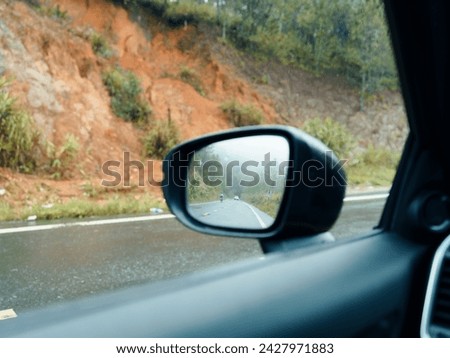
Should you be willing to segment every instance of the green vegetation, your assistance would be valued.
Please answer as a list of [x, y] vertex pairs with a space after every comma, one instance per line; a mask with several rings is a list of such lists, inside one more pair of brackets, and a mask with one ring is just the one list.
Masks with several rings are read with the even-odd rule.
[[163, 16], [170, 24], [175, 25], [184, 25], [194, 23], [210, 23], [214, 22], [215, 18], [215, 11], [213, 7], [209, 5], [204, 3], [200, 3], [192, 1], [178, 1], [180, 2], [173, 3], [168, 6], [167, 1]]
[[90, 35], [89, 39], [92, 49], [96, 55], [100, 56], [104, 58], [109, 58], [113, 55], [113, 51], [110, 46], [108, 42], [104, 36], [96, 32], [94, 32]]
[[338, 158], [343, 159], [349, 159], [352, 149], [356, 146], [356, 141], [352, 134], [345, 126], [330, 118], [320, 119], [321, 118], [316, 118], [305, 121], [302, 129], [309, 134], [323, 142], [327, 146], [335, 153]]
[[30, 172], [34, 170], [36, 165], [36, 150], [39, 144], [39, 135], [36, 129], [32, 118], [16, 104], [16, 99], [9, 95], [6, 89], [8, 82], [5, 77], [0, 77], [0, 166], [5, 167], [24, 172]]
[[[45, 171], [51, 174], [52, 178], [57, 179], [63, 178], [67, 176], [78, 152], [79, 145], [77, 139], [71, 134], [67, 135], [64, 142], [60, 147], [56, 147], [52, 142], [40, 141], [40, 134], [36, 129], [32, 118], [16, 104], [16, 99], [10, 96], [6, 89], [8, 83], [5, 78], [0, 78], [0, 166], [10, 168], [21, 172], [30, 173], [36, 170], [38, 159], [41, 161], [46, 157], [49, 162], [43, 167]], [[44, 158], [38, 158], [39, 154]]]
[[372, 145], [358, 153], [356, 149], [356, 140], [347, 128], [330, 118], [324, 120], [318, 119], [309, 120], [304, 123], [303, 130], [321, 141], [334, 151], [338, 158], [348, 160], [344, 167], [347, 174], [349, 185], [363, 185], [386, 186], [391, 185], [396, 169], [400, 157], [399, 153], [387, 149], [375, 147]]
[[143, 98], [142, 100], [142, 91], [139, 80], [137, 78], [131, 71], [127, 71], [119, 67], [103, 72], [103, 81], [111, 97], [111, 106], [114, 113], [127, 121], [136, 122], [146, 122], [151, 112], [151, 108]]
[[253, 195], [243, 195], [242, 199], [246, 201], [247, 203], [251, 204], [263, 212], [275, 219], [276, 218], [281, 204], [282, 198], [283, 193], [279, 192], [268, 195], [262, 192], [258, 194], [254, 193]]
[[223, 191], [221, 186], [214, 186], [206, 185], [202, 179], [199, 173], [196, 173], [195, 176], [191, 175], [189, 180], [192, 184], [194, 180], [195, 185], [189, 185], [187, 189], [188, 189], [187, 197], [190, 204], [201, 203], [212, 201], [217, 201], [220, 195]]
[[50, 208], [44, 208], [40, 205], [37, 205], [24, 211], [22, 217], [24, 218], [30, 215], [36, 215], [38, 219], [80, 218], [98, 216], [107, 216], [125, 214], [139, 214], [148, 213], [151, 207], [162, 206], [152, 196], [146, 196], [137, 200], [131, 195], [126, 196], [114, 195], [105, 202], [101, 204], [94, 201], [83, 199], [72, 199], [66, 203], [56, 204]]
[[181, 80], [186, 83], [192, 86], [200, 95], [205, 96], [205, 92], [202, 85], [202, 82], [196, 71], [188, 67], [184, 66], [180, 69], [180, 71], [178, 75]]
[[36, 0], [38, 1], [33, 1], [33, 4], [36, 10], [40, 13], [46, 16], [51, 17], [58, 20], [66, 20], [69, 18], [67, 12], [62, 10], [58, 4], [56, 5], [52, 5], [48, 0], [42, 1]]
[[163, 0], [135, 0], [133, 4], [140, 4], [166, 19], [171, 26], [182, 26], [188, 24], [205, 24], [220, 34], [222, 39], [238, 48], [261, 58], [274, 59], [286, 64], [294, 65], [320, 75], [331, 73], [343, 77], [359, 89], [361, 109], [364, 109], [366, 95], [385, 89], [396, 89], [398, 85], [397, 76], [389, 39], [382, 2], [378, 0], [348, 0], [340, 1], [318, 0], [245, 0], [200, 2], [196, 0], [180, 0], [176, 2], [170, 2]]
[[0, 221], [13, 220], [23, 220], [32, 215], [36, 215], [38, 220], [43, 220], [67, 218], [81, 218], [99, 216], [106, 216], [126, 214], [147, 214], [152, 206], [166, 210], [168, 209], [155, 198], [149, 195], [145, 195], [136, 200], [135, 194], [130, 193], [125, 195], [114, 194], [101, 203], [88, 199], [72, 199], [64, 203], [57, 203], [50, 207], [45, 206], [41, 203], [28, 207], [18, 207], [14, 209], [7, 203], [0, 202]]
[[77, 138], [71, 134], [66, 135], [64, 143], [58, 148], [52, 143], [47, 143], [47, 156], [50, 162], [48, 170], [51, 175], [53, 179], [60, 179], [66, 177], [74, 162], [78, 153], [79, 148], [79, 144]]
[[261, 111], [254, 106], [250, 104], [240, 104], [237, 100], [233, 99], [222, 104], [220, 108], [226, 115], [231, 124], [237, 127], [252, 125], [258, 125], [263, 123], [265, 119]]
[[373, 146], [369, 146], [363, 153], [357, 156], [356, 160], [350, 161], [346, 168], [349, 184], [354, 185], [390, 186], [392, 183], [400, 157], [400, 153], [382, 148], [377, 148]]
[[174, 123], [170, 120], [166, 121], [160, 120], [159, 121], [155, 121], [155, 123], [148, 133], [146, 137], [144, 138], [145, 156], [151, 158], [159, 159], [163, 159], [172, 147], [179, 143], [179, 132], [177, 128]]
[[10, 221], [16, 219], [18, 219], [17, 218], [14, 211], [11, 206], [7, 203], [3, 201], [0, 201], [0, 221]]

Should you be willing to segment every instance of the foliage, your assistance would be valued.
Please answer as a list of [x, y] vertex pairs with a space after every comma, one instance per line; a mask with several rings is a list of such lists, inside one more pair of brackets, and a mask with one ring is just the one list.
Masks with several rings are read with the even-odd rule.
[[258, 125], [264, 122], [265, 118], [261, 111], [252, 105], [250, 104], [241, 104], [234, 99], [226, 102], [221, 105], [221, 110], [225, 113], [228, 119], [234, 126], [238, 127], [252, 125]]
[[246, 202], [256, 207], [263, 212], [275, 219], [278, 213], [282, 199], [282, 193], [278, 192], [272, 194], [270, 196], [264, 193], [258, 193], [258, 195], [246, 195], [242, 197]]
[[193, 179], [191, 177], [190, 180], [198, 180], [195, 184], [197, 185], [189, 185], [187, 194], [189, 203], [202, 203], [212, 201], [218, 201], [219, 197], [222, 192], [221, 186], [216, 186], [206, 185], [203, 180], [199, 180], [197, 177]]
[[189, 67], [183, 66], [180, 70], [179, 74], [179, 78], [184, 82], [192, 86], [200, 95], [205, 96], [205, 92], [203, 88], [201, 79], [195, 71]]
[[0, 166], [7, 167], [24, 172], [29, 172], [33, 171], [36, 165], [35, 150], [38, 146], [39, 136], [35, 128], [33, 120], [30, 115], [21, 109], [16, 103], [15, 98], [11, 97], [6, 90], [8, 83], [4, 77], [0, 77]]
[[170, 23], [174, 25], [182, 25], [192, 23], [213, 22], [215, 19], [215, 9], [208, 5], [209, 4], [195, 2], [195, 1], [182, 1], [173, 3], [165, 9], [164, 18]]
[[345, 126], [330, 118], [320, 119], [321, 118], [316, 118], [305, 121], [302, 129], [309, 134], [320, 140], [334, 152], [339, 159], [348, 159], [352, 150], [356, 145], [356, 141], [352, 134]]
[[168, 209], [156, 199], [149, 195], [145, 195], [136, 200], [136, 193], [132, 193], [125, 195], [121, 195], [117, 194], [113, 195], [108, 199], [101, 203], [88, 199], [72, 199], [63, 203], [56, 203], [50, 208], [43, 207], [42, 204], [37, 204], [30, 207], [20, 207], [13, 211], [9, 211], [5, 212], [5, 216], [2, 216], [2, 209], [0, 205], [0, 220], [25, 219], [31, 215], [36, 215], [39, 220], [45, 220], [67, 218], [79, 218], [99, 216], [106, 216], [126, 214], [139, 214], [148, 213], [150, 208], [153, 207]]
[[142, 122], [146, 121], [151, 113], [151, 107], [141, 97], [142, 90], [138, 78], [131, 72], [117, 67], [103, 73], [103, 81], [111, 97], [111, 106], [114, 113], [127, 121], [138, 122]]
[[349, 185], [368, 185], [389, 186], [392, 182], [400, 156], [398, 152], [383, 148], [379, 148], [371, 145], [360, 153], [356, 153], [356, 140], [347, 128], [341, 124], [329, 118], [322, 120], [316, 118], [305, 122], [302, 129], [309, 134], [320, 140], [332, 150], [333, 150], [339, 159], [343, 159], [347, 161], [344, 167], [347, 173]]
[[348, 176], [349, 183], [353, 185], [367, 185], [390, 186], [392, 183], [400, 157], [400, 153], [383, 148], [374, 147], [372, 144], [354, 160], [350, 162], [346, 169]]
[[172, 147], [179, 143], [180, 139], [179, 131], [173, 122], [169, 120], [167, 122], [160, 120], [161, 121], [156, 121], [153, 127], [144, 139], [145, 155], [150, 158], [163, 159]]
[[53, 5], [47, 0], [42, 3], [43, 2], [37, 0], [33, 2], [37, 11], [42, 14], [46, 16], [51, 17], [58, 20], [66, 20], [69, 18], [67, 12], [62, 10], [61, 9], [59, 5], [60, 4], [54, 5]]
[[48, 170], [54, 179], [59, 179], [63, 178], [67, 176], [71, 166], [74, 162], [78, 153], [79, 148], [79, 144], [77, 139], [73, 134], [69, 134], [65, 136], [65, 140], [61, 146], [57, 148], [53, 143], [47, 143], [47, 156], [50, 162]]
[[242, 0], [226, 1], [218, 0], [205, 2], [193, 0], [166, 1], [162, 0], [135, 0], [135, 3], [145, 6], [164, 18], [171, 24], [177, 26], [189, 23], [205, 23], [212, 27], [217, 26], [223, 40], [229, 40], [237, 47], [260, 57], [268, 57], [309, 70], [319, 75], [331, 73], [344, 77], [358, 88], [360, 93], [360, 106], [363, 111], [365, 98], [368, 94], [384, 89], [394, 89], [398, 87], [396, 70], [384, 17], [384, 10], [381, 0], [346, 0], [340, 1], [318, 0]]
[[89, 39], [91, 44], [92, 49], [94, 53], [102, 57], [106, 58], [110, 58], [113, 54], [113, 52], [106, 39], [104, 36], [96, 32], [94, 32], [90, 35]]
[[3, 201], [0, 201], [0, 221], [5, 221], [14, 220], [16, 217], [13, 208], [7, 203]]
[[370, 145], [362, 154], [359, 158], [359, 162], [372, 166], [377, 167], [383, 167], [396, 168], [400, 159], [400, 153], [385, 148], [381, 148], [373, 146], [374, 145]]

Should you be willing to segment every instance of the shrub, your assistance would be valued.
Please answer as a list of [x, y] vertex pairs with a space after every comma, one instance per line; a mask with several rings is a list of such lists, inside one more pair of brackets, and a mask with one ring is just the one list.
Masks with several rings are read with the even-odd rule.
[[103, 74], [103, 81], [111, 97], [111, 106], [114, 113], [127, 121], [138, 122], [146, 121], [151, 113], [151, 109], [149, 106], [141, 97], [142, 90], [139, 82], [136, 76], [131, 72], [118, 67], [108, 71]]
[[46, 16], [51, 17], [58, 20], [67, 20], [69, 17], [66, 11], [61, 10], [60, 6], [58, 4], [54, 6], [50, 5], [46, 0], [44, 4], [39, 3], [41, 2], [40, 1], [36, 1], [37, 5], [34, 5], [37, 11], [42, 14]]
[[178, 2], [180, 3], [171, 4], [165, 9], [164, 16], [169, 23], [176, 26], [182, 25], [186, 23], [200, 23], [204, 22], [208, 23], [212, 23], [216, 20], [216, 16], [214, 8], [206, 4], [199, 4], [192, 2]]
[[154, 126], [149, 132], [145, 138], [144, 142], [145, 152], [145, 156], [159, 159], [163, 159], [172, 147], [176, 145], [179, 141], [179, 132], [175, 125], [172, 121], [157, 121]]
[[47, 155], [50, 161], [49, 168], [50, 173], [54, 179], [60, 179], [66, 177], [70, 168], [74, 161], [78, 153], [79, 148], [79, 144], [77, 138], [72, 134], [66, 135], [64, 143], [58, 148], [52, 143], [47, 143]]
[[395, 169], [397, 167], [400, 157], [400, 153], [396, 151], [388, 150], [390, 149], [376, 147], [370, 144], [367, 149], [363, 152], [359, 158], [358, 162], [365, 164], [363, 165], [377, 166], [382, 167], [391, 168]]
[[370, 145], [352, 161], [347, 168], [348, 177], [351, 184], [358, 185], [367, 185], [390, 186], [392, 183], [400, 157], [400, 152], [389, 150], [390, 149], [376, 147], [372, 145]]
[[106, 58], [110, 58], [113, 54], [113, 52], [104, 36], [95, 32], [94, 32], [90, 35], [89, 39], [92, 49], [96, 55]]
[[13, 209], [9, 203], [3, 201], [0, 201], [0, 221], [7, 221], [15, 219], [15, 214]]
[[356, 144], [356, 140], [350, 131], [343, 125], [330, 118], [323, 119], [316, 118], [305, 121], [302, 129], [309, 134], [323, 142], [327, 146], [341, 159], [348, 159]]
[[180, 70], [179, 74], [179, 78], [184, 82], [192, 86], [200, 95], [205, 96], [205, 92], [202, 86], [202, 83], [199, 77], [195, 71], [189, 67], [183, 66]]
[[265, 118], [261, 111], [252, 105], [250, 104], [244, 105], [239, 103], [235, 100], [231, 100], [224, 103], [220, 107], [227, 117], [232, 124], [237, 127], [245, 126], [250, 125], [257, 125], [263, 123]]
[[24, 172], [30, 172], [34, 170], [36, 163], [35, 153], [39, 143], [39, 134], [35, 128], [33, 120], [31, 116], [17, 106], [16, 101], [6, 90], [8, 83], [4, 77], [0, 77], [0, 166], [7, 167]]

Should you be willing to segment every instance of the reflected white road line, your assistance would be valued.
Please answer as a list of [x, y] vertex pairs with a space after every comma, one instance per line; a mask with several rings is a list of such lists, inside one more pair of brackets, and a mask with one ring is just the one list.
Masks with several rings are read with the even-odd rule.
[[244, 202], [241, 203], [245, 204], [251, 210], [257, 219], [259, 224], [260, 224], [262, 229], [268, 228], [267, 227], [267, 226], [263, 221], [259, 215], [253, 208], [252, 206]]

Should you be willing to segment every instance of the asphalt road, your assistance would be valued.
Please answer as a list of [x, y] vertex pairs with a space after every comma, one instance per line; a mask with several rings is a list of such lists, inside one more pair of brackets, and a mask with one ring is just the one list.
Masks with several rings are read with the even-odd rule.
[[[160, 217], [140, 217], [132, 219], [125, 218], [120, 220], [61, 223], [46, 223], [23, 227], [23, 223], [10, 228], [0, 227], [0, 311], [12, 308], [18, 313], [34, 308], [142, 283], [167, 279], [250, 257], [263, 257], [258, 241], [252, 240], [213, 237], [198, 234], [185, 228], [174, 219], [167, 215]], [[368, 231], [377, 223], [385, 200], [381, 198], [374, 200], [358, 200], [346, 202], [340, 219], [331, 231], [338, 240]]]
[[233, 200], [229, 199], [222, 202], [218, 201], [210, 202], [199, 204], [191, 204], [189, 208], [191, 215], [201, 222], [206, 224], [218, 226], [239, 228], [264, 229], [273, 224], [274, 220], [273, 218], [252, 205], [240, 200]]

